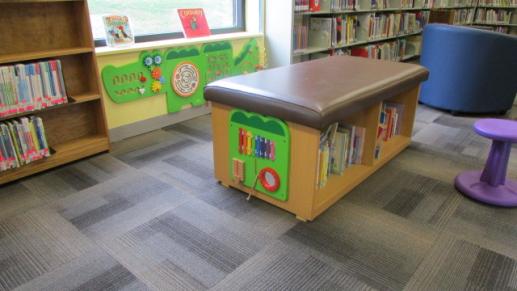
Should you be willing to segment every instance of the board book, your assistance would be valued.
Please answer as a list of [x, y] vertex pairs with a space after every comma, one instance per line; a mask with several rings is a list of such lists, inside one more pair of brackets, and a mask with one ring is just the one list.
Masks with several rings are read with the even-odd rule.
[[130, 21], [128, 16], [120, 15], [107, 15], [103, 17], [103, 21], [106, 34], [106, 42], [108, 46], [116, 47], [119, 46], [126, 46], [134, 44], [134, 36], [131, 28]]
[[193, 8], [189, 9], [177, 9], [177, 11], [182, 27], [185, 38], [193, 38], [197, 37], [210, 36], [211, 34], [204, 12], [202, 8]]

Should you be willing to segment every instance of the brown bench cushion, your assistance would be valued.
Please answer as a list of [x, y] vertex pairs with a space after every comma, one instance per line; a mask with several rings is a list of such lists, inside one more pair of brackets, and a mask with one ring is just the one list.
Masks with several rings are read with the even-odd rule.
[[426, 80], [429, 72], [421, 66], [403, 63], [374, 60], [364, 58], [345, 56], [335, 56], [307, 62], [261, 71], [256, 73], [223, 79], [208, 84], [205, 89], [205, 98], [214, 102], [266, 115], [272, 116], [318, 129], [322, 129], [334, 122], [341, 120], [348, 114], [362, 109], [384, 99], [389, 98], [415, 87], [422, 81]]

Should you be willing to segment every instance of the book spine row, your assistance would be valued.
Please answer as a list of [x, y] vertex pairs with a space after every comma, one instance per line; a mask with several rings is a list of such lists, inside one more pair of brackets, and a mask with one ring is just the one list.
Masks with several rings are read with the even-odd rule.
[[6, 117], [18, 114], [42, 109], [67, 102], [67, 97], [62, 70], [62, 66], [60, 60], [50, 60], [41, 62], [25, 64], [19, 64], [0, 67], [0, 117]]
[[462, 24], [468, 24], [473, 22], [474, 16], [474, 9], [460, 9], [452, 11], [453, 23], [457, 25]]
[[479, 1], [478, 5], [489, 6], [508, 7], [517, 7], [517, 0], [479, 0]]
[[309, 0], [295, 0], [295, 11], [305, 11], [309, 10]]
[[329, 175], [342, 175], [348, 167], [353, 164], [360, 164], [362, 163], [366, 129], [362, 127], [347, 125], [340, 125], [336, 123], [330, 126], [320, 137], [320, 146], [318, 154], [318, 167], [316, 183], [316, 189], [324, 187], [327, 183]]
[[364, 57], [374, 59], [395, 61], [399, 61], [404, 54], [405, 49], [406, 41], [402, 40], [398, 41], [387, 42], [379, 44], [374, 44], [361, 47], [355, 47], [351, 49], [351, 56], [357, 56]]
[[13, 120], [6, 122], [0, 123], [0, 172], [20, 167], [42, 158], [51, 156], [46, 138], [43, 122], [41, 118], [32, 116], [33, 117], [24, 117], [17, 120]]
[[453, 7], [457, 7], [474, 6], [475, 3], [474, 0], [431, 0], [429, 9], [430, 8], [440, 8]]
[[304, 24], [299, 24], [295, 25], [294, 30], [294, 48], [295, 50], [300, 49], [304, 49], [308, 47], [308, 25]]
[[367, 20], [368, 26], [367, 36], [369, 40], [374, 40], [380, 38], [391, 37], [403, 34], [411, 33], [420, 31], [428, 22], [429, 16], [429, 11], [421, 11], [423, 12], [411, 13], [404, 13], [378, 14], [373, 13], [369, 15]]
[[[387, 0], [371, 0], [370, 3], [370, 9], [385, 9], [390, 8]], [[408, 1], [401, 1], [401, 5], [406, 4], [407, 4]], [[404, 7], [403, 5], [402, 7]], [[411, 5], [410, 7], [412, 7]]]
[[[359, 2], [356, 0], [332, 0], [330, 4], [330, 9], [335, 11], [346, 10], [356, 10], [360, 9]], [[371, 0], [372, 2], [377, 0]]]
[[494, 27], [488, 28], [491, 30], [496, 32], [505, 33], [509, 33], [510, 30], [509, 27], [497, 26], [498, 27]]
[[348, 55], [369, 58], [384, 60], [397, 61], [403, 60], [406, 57], [412, 57], [420, 54], [420, 51], [422, 39], [420, 35], [418, 35], [393, 41], [385, 42], [362, 46], [358, 46], [350, 48], [337, 49], [319, 53], [314, 53], [310, 55], [310, 59], [317, 59], [337, 55]]
[[511, 11], [502, 10], [486, 9], [478, 9], [477, 12], [476, 18], [476, 22], [488, 23], [492, 23], [496, 24], [498, 23], [505, 24], [509, 24], [511, 19], [512, 13]]

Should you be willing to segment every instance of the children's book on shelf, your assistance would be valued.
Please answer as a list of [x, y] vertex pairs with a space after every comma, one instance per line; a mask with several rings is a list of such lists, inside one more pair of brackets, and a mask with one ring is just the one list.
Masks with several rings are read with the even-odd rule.
[[478, 9], [477, 11], [476, 18], [476, 22], [480, 23], [501, 24], [509, 24], [511, 20], [512, 15], [512, 11], [501, 10], [489, 9]]
[[50, 156], [50, 152], [46, 137], [42, 119], [39, 117], [24, 117], [17, 120], [12, 120], [0, 123], [0, 172], [20, 167], [42, 158]]
[[131, 27], [129, 17], [125, 15], [106, 15], [102, 17], [104, 25], [106, 35], [106, 39], [107, 45], [113, 47], [128, 46], [134, 44], [134, 36]]
[[404, 105], [400, 103], [390, 102], [383, 102], [381, 113], [379, 119], [379, 125], [377, 133], [377, 140], [375, 149], [374, 153], [375, 159], [379, 159], [381, 155], [381, 151], [383, 142], [387, 142], [396, 135], [400, 135], [402, 121], [404, 110]]
[[360, 9], [359, 6], [359, 1], [357, 0], [321, 0], [321, 10], [343, 11], [352, 10], [356, 10]]
[[309, 23], [309, 18], [304, 17], [302, 18], [296, 18], [294, 24], [293, 31], [294, 35], [293, 44], [294, 50], [303, 49], [307, 48], [308, 46]]
[[406, 42], [403, 40], [398, 40], [394, 41], [357, 47], [353, 47], [351, 50], [351, 55], [356, 56], [374, 59], [395, 61], [399, 61], [403, 53], [401, 46]]
[[294, 8], [296, 12], [300, 12], [309, 10], [310, 4], [310, 0], [295, 0], [295, 4]]
[[309, 46], [314, 47], [318, 47], [327, 48], [331, 47], [332, 43], [332, 39], [333, 33], [332, 34], [333, 22], [333, 18], [329, 17], [311, 17], [310, 21], [309, 34]]
[[20, 64], [5, 66], [0, 66], [0, 118], [38, 110], [68, 102], [62, 70], [62, 66], [60, 60], [51, 60], [34, 63]]
[[361, 164], [362, 162], [365, 139], [365, 135], [366, 129], [362, 127], [345, 124], [334, 123], [327, 128], [320, 136], [320, 144], [318, 154], [318, 163], [316, 188], [323, 188], [327, 183], [328, 177], [332, 175], [343, 175], [345, 169], [355, 164]]
[[321, 0], [310, 0], [309, 3], [309, 11], [314, 12], [320, 11], [321, 7]]
[[177, 11], [182, 27], [185, 38], [193, 38], [197, 37], [210, 36], [211, 34], [205, 14], [203, 8], [191, 8], [187, 9], [177, 9]]

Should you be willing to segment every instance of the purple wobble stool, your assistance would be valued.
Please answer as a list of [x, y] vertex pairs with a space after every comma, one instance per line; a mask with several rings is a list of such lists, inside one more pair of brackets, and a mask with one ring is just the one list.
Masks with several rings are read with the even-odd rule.
[[488, 158], [483, 171], [467, 171], [462, 173], [456, 177], [455, 182], [456, 187], [461, 193], [474, 199], [485, 203], [498, 206], [509, 207], [517, 206], [517, 181], [513, 181], [506, 178], [507, 169], [512, 143], [517, 143], [517, 121], [498, 119], [483, 119], [478, 121], [474, 125], [474, 130], [482, 136], [492, 139], [492, 144]]

